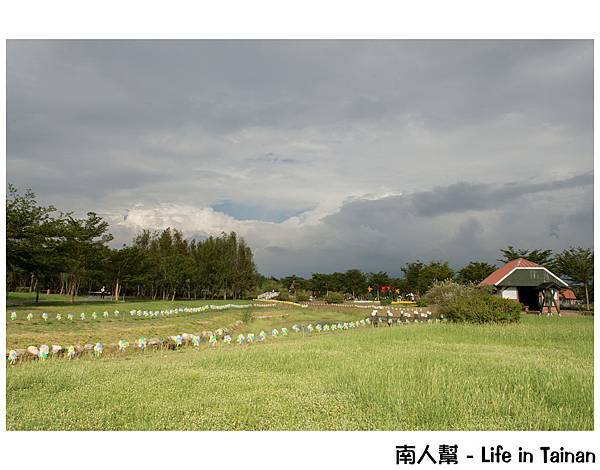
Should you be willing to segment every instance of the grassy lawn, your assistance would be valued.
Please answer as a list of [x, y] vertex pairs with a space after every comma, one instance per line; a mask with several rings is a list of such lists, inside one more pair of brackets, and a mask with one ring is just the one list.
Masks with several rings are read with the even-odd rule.
[[[180, 430], [376, 430], [593, 430], [593, 317], [552, 318], [529, 316], [517, 325], [493, 325], [415, 324], [306, 335], [296, 334], [254, 345], [188, 348], [175, 352], [133, 352], [101, 359], [55, 360], [27, 363], [7, 368], [7, 429], [101, 430], [105, 429]], [[323, 319], [326, 315], [355, 315], [359, 313], [292, 309], [283, 311], [291, 316], [285, 319], [263, 319], [256, 322], [287, 324], [293, 314]], [[248, 325], [246, 332], [260, 327], [260, 323]], [[257, 313], [268, 315], [268, 308]]]

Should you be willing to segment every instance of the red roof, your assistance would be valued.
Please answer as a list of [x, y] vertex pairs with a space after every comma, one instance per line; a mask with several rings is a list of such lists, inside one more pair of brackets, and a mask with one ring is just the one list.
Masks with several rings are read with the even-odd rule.
[[560, 294], [564, 299], [569, 300], [577, 300], [577, 298], [574, 292], [570, 289], [565, 289], [561, 291]]
[[499, 281], [510, 273], [514, 269], [518, 267], [523, 267], [538, 268], [543, 267], [530, 261], [523, 258], [519, 258], [514, 260], [510, 261], [500, 268], [492, 273], [481, 282], [478, 286], [491, 285], [496, 285]]

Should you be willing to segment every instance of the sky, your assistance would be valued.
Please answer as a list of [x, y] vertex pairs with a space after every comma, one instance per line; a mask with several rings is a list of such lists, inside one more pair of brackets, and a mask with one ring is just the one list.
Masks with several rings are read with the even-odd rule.
[[142, 229], [178, 228], [190, 239], [234, 231], [244, 237], [253, 249], [258, 270], [264, 275], [285, 276], [358, 269], [399, 274], [405, 262], [443, 260], [457, 268], [475, 259], [495, 263], [505, 246], [559, 250], [572, 246], [593, 247], [593, 41], [451, 41], [447, 40], [339, 41], [71, 41], [9, 40], [7, 44], [7, 181], [22, 190], [32, 188], [40, 202], [81, 215], [93, 210], [110, 222], [114, 247], [127, 243]]

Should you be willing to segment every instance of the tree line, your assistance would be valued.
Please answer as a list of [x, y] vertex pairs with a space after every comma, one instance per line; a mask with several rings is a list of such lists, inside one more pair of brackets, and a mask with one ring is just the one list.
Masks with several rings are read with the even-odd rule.
[[[476, 285], [497, 269], [496, 265], [482, 261], [472, 261], [457, 270], [453, 270], [446, 261], [432, 261], [426, 264], [418, 260], [405, 264], [401, 269], [403, 276], [397, 277], [390, 276], [385, 272], [365, 273], [357, 269], [351, 269], [344, 272], [324, 273], [313, 273], [310, 279], [295, 275], [279, 278], [261, 278], [261, 287], [265, 290], [287, 290], [306, 291], [318, 296], [326, 296], [330, 292], [339, 292], [355, 298], [368, 298], [375, 297], [379, 286], [392, 286], [393, 290], [402, 294], [412, 293], [418, 296], [425, 294], [436, 281], [452, 280], [465, 285]], [[515, 259], [524, 258], [546, 267], [572, 285], [579, 298], [584, 298], [588, 304], [593, 290], [593, 253], [591, 249], [577, 247], [567, 249], [559, 253], [554, 253], [550, 250], [538, 249], [533, 250], [519, 249], [510, 246], [500, 250], [501, 256], [497, 261], [503, 264]]]
[[186, 240], [180, 231], [168, 228], [161, 231], [143, 231], [136, 236], [129, 247], [113, 248], [108, 245], [113, 238], [108, 232], [109, 224], [92, 211], [84, 218], [74, 217], [72, 213], [62, 213], [52, 206], [38, 205], [35, 194], [29, 190], [22, 194], [9, 184], [6, 204], [7, 246], [7, 291], [26, 290], [36, 293], [36, 302], [41, 290], [49, 289], [54, 292], [72, 296], [98, 291], [104, 287], [116, 298], [131, 296], [166, 299], [185, 298], [240, 298], [254, 294], [259, 279], [250, 247], [234, 232], [200, 240]]
[[[331, 273], [313, 273], [310, 279], [295, 275], [279, 278], [260, 276], [257, 272], [251, 248], [234, 232], [200, 240], [186, 240], [180, 231], [168, 228], [161, 231], [141, 231], [128, 246], [113, 248], [108, 245], [113, 238], [108, 232], [109, 224], [92, 211], [83, 218], [77, 218], [71, 213], [59, 212], [55, 207], [38, 205], [35, 194], [29, 190], [22, 194], [9, 184], [6, 203], [7, 248], [7, 291], [26, 290], [38, 293], [47, 289], [73, 297], [107, 287], [115, 297], [132, 296], [156, 299], [237, 298], [249, 297], [265, 291], [305, 291], [317, 296], [325, 296], [334, 291], [358, 298], [373, 296], [379, 286], [388, 285], [402, 294], [422, 295], [437, 281], [452, 279], [464, 284], [477, 284], [496, 269], [496, 265], [481, 261], [473, 261], [455, 271], [444, 260], [424, 263], [419, 260], [405, 264], [401, 269], [403, 276], [393, 277], [384, 272], [365, 273], [357, 269]], [[501, 263], [522, 257], [547, 267], [573, 285], [578, 293], [588, 301], [593, 288], [593, 251], [584, 247], [570, 248], [558, 254], [546, 249], [524, 250], [511, 246], [501, 250]]]

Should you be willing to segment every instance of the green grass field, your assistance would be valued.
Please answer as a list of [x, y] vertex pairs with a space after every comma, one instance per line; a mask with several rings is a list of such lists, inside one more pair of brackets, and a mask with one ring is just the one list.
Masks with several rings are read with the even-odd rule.
[[[415, 324], [304, 335], [292, 333], [288, 338], [268, 339], [265, 344], [188, 348], [178, 351], [132, 352], [100, 359], [52, 360], [7, 366], [7, 429], [40, 430], [462, 430], [593, 430], [593, 317], [548, 318], [527, 315], [519, 325], [495, 325]], [[303, 321], [363, 318], [365, 310], [257, 309], [257, 315], [268, 315], [242, 327], [246, 332]], [[176, 319], [121, 320], [133, 336], [140, 324], [169, 329], [171, 335], [201, 324], [185, 324], [190, 321], [214, 325], [241, 315], [240, 311], [212, 312]], [[43, 325], [13, 324], [8, 322], [7, 344], [22, 344], [51, 334], [67, 340], [81, 334], [56, 323]], [[120, 327], [100, 319], [86, 332], [106, 342]]]

